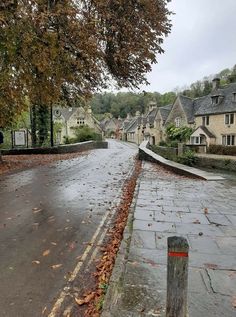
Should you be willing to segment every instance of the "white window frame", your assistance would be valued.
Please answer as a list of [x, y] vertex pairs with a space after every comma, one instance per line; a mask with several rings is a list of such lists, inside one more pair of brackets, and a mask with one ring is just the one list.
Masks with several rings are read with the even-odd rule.
[[225, 125], [230, 125], [234, 124], [235, 120], [235, 116], [234, 113], [227, 113], [229, 114], [225, 114]]
[[212, 99], [212, 104], [216, 104], [215, 105], [219, 104], [219, 96], [213, 96], [211, 97]]
[[85, 123], [85, 119], [83, 118], [78, 118], [77, 120], [77, 124], [80, 125], [84, 125]]
[[202, 125], [205, 126], [209, 126], [209, 122], [210, 122], [209, 116], [203, 116], [202, 119]]
[[176, 127], [180, 127], [181, 125], [181, 117], [176, 117], [175, 120], [175, 125]]
[[234, 134], [225, 134], [227, 135], [222, 135], [222, 145], [227, 146], [235, 146], [235, 139], [236, 139]]

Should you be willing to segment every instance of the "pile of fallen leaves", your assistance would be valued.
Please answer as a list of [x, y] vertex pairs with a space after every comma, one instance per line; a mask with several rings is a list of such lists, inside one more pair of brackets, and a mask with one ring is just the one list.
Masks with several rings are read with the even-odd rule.
[[101, 259], [96, 267], [96, 271], [95, 275], [96, 281], [96, 286], [95, 290], [87, 293], [80, 299], [76, 298], [75, 300], [79, 306], [87, 304], [88, 306], [85, 312], [85, 317], [96, 317], [100, 316], [103, 300], [112, 272], [115, 262], [116, 257], [123, 235], [124, 229], [126, 225], [129, 213], [129, 210], [132, 202], [137, 180], [141, 169], [141, 161], [137, 160], [135, 164], [135, 169], [133, 175], [125, 183], [122, 197], [121, 202], [117, 208], [116, 219], [113, 227], [109, 230], [108, 234], [110, 238], [108, 240], [105, 247], [102, 248], [102, 255]]
[[3, 156], [2, 159], [2, 163], [0, 160], [0, 174], [6, 173], [9, 172], [16, 170], [27, 169], [33, 167], [42, 165], [46, 165], [57, 161], [67, 160], [72, 159], [85, 154], [85, 152], [81, 153], [82, 152], [78, 153], [56, 154], [41, 154], [33, 155], [35, 154], [27, 155], [11, 155]]

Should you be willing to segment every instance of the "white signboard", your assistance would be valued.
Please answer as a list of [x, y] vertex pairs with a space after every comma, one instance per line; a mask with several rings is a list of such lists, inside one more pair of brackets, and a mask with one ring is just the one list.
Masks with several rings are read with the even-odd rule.
[[14, 131], [14, 142], [15, 146], [25, 146], [26, 144], [26, 136], [25, 131]]

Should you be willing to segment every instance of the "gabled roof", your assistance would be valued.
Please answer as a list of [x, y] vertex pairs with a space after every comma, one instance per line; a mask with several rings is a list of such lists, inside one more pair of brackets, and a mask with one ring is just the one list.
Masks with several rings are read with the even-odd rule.
[[127, 133], [131, 133], [136, 131], [136, 129], [141, 123], [141, 116], [138, 117], [135, 118], [135, 120], [134, 118], [128, 127], [127, 129]]
[[158, 110], [156, 106], [155, 108], [154, 108], [148, 113], [147, 117], [149, 121], [150, 124], [153, 124]]
[[166, 120], [171, 110], [172, 106], [172, 104], [164, 106], [163, 106], [159, 108], [160, 113], [163, 121], [167, 121]]
[[[224, 87], [218, 89], [214, 91], [210, 94], [204, 97], [196, 99], [195, 102], [199, 104], [199, 106], [196, 110], [195, 115], [197, 116], [201, 115], [216, 114], [235, 112], [236, 112], [236, 103], [233, 99], [233, 93], [236, 93], [236, 83], [232, 83]], [[212, 101], [212, 96], [221, 96], [221, 101], [217, 104], [213, 104]]]
[[195, 130], [193, 133], [194, 133], [199, 129], [200, 129], [210, 138], [216, 138], [216, 137], [213, 133], [208, 130], [206, 126], [201, 126], [203, 125], [200, 126], [196, 129]]
[[73, 114], [77, 112], [79, 108], [77, 107], [71, 107], [65, 108], [66, 107], [62, 108], [58, 108], [60, 111], [66, 122], [67, 121], [68, 121]]
[[194, 106], [193, 99], [192, 99], [188, 97], [183, 95], [179, 95], [178, 97], [180, 101], [186, 116], [187, 120], [189, 123], [194, 122]]

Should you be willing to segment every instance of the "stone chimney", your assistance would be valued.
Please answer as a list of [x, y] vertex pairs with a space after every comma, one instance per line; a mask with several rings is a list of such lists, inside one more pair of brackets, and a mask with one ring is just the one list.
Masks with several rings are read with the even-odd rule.
[[155, 101], [150, 101], [148, 105], [148, 112], [151, 112], [157, 105]]
[[218, 78], [214, 78], [212, 81], [212, 89], [213, 91], [218, 89], [220, 85], [220, 78], [216, 77]]

